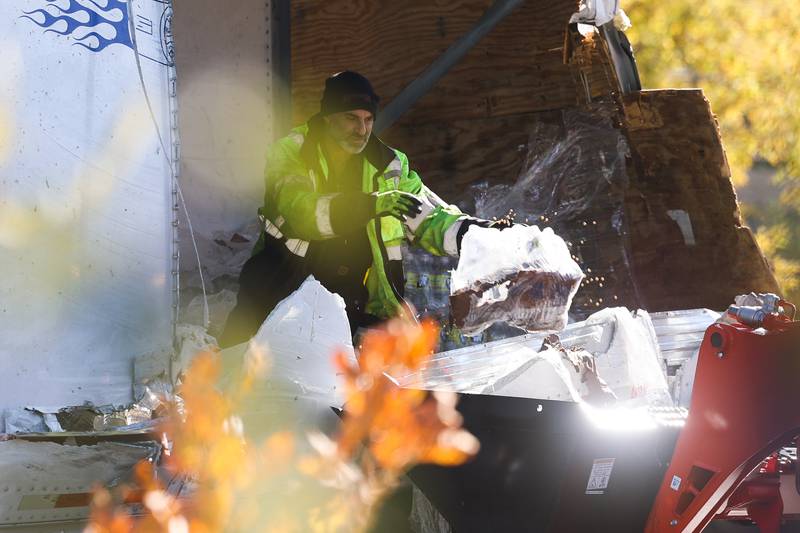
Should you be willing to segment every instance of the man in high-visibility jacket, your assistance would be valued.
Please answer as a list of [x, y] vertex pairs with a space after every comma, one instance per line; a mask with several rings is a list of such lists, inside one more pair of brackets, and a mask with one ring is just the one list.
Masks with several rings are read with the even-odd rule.
[[358, 73], [345, 71], [327, 78], [319, 113], [271, 146], [267, 153], [265, 202], [260, 214], [264, 228], [252, 256], [242, 269], [237, 303], [219, 343], [226, 346], [248, 340], [277, 303], [297, 288], [311, 274], [329, 290], [343, 297], [353, 332], [404, 312], [403, 297], [404, 287], [401, 246], [405, 240], [435, 255], [458, 255], [462, 238], [470, 224], [488, 226], [495, 223], [466, 216], [455, 206], [447, 204], [425, 186], [403, 153], [386, 145], [371, 132], [379, 101], [369, 81]]

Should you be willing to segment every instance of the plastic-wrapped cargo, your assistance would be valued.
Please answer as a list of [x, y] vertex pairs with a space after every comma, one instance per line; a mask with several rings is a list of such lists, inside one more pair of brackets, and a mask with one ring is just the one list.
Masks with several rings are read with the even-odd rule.
[[[549, 226], [566, 241], [570, 251], [586, 275], [581, 288], [573, 299], [569, 315], [578, 321], [603, 307], [611, 305], [641, 306], [630, 263], [630, 251], [626, 247], [626, 236], [629, 231], [624, 206], [624, 195], [628, 182], [625, 160], [629, 153], [626, 139], [605, 106], [593, 106], [589, 109], [568, 109], [540, 114], [528, 125], [529, 141], [521, 150], [525, 159], [517, 174], [487, 175], [485, 181], [475, 182], [468, 187], [456, 182], [431, 182], [437, 193], [466, 212], [485, 219], [502, 218], [513, 209], [517, 222]], [[422, 315], [431, 315], [441, 322], [450, 325], [442, 329], [442, 348], [451, 349], [517, 336], [524, 332], [509, 325], [497, 323], [475, 336], [467, 336], [451, 323], [452, 314], [447, 296], [443, 299], [441, 287], [450, 281], [450, 271], [456, 267], [453, 258], [437, 258], [412, 245], [403, 251], [404, 266], [407, 278], [405, 295]]]
[[514, 371], [505, 376], [486, 389], [483, 394], [526, 398], [535, 393], [537, 399], [584, 402], [599, 406], [616, 404], [616, 397], [602, 378], [598, 375], [593, 355], [584, 349], [563, 346], [556, 335], [550, 335], [545, 340], [542, 346], [534, 357]]
[[624, 192], [629, 187], [626, 160], [629, 154], [626, 138], [611, 116], [607, 116], [605, 106], [586, 109], [569, 109], [546, 115], [531, 124], [525, 160], [516, 179], [488, 180], [472, 187], [475, 205], [473, 214], [484, 219], [501, 218], [511, 210], [515, 212], [517, 221], [552, 227], [556, 234], [565, 240], [572, 254], [586, 275], [579, 292], [575, 295], [570, 312], [573, 318], [580, 320], [604, 307], [624, 305], [630, 308], [642, 307], [637, 282], [631, 267], [631, 252], [626, 240], [629, 231]]
[[[403, 376], [390, 376], [402, 387], [459, 392], [471, 394], [491, 394], [506, 395], [503, 388], [519, 370], [538, 356], [546, 337], [544, 333], [520, 335], [519, 336], [437, 353], [416, 372]], [[558, 335], [561, 345], [570, 349], [588, 349], [599, 345], [603, 336], [603, 325], [591, 325], [581, 322], [570, 324]], [[541, 391], [529, 389], [524, 397], [533, 398], [541, 398]]]
[[616, 398], [615, 405], [622, 407], [673, 407], [662, 365], [663, 361], [650, 315], [642, 309], [632, 312], [623, 307], [603, 309], [584, 321], [571, 323], [558, 335], [559, 345], [567, 350], [545, 350], [547, 337], [543, 334], [530, 334], [436, 354], [418, 371], [407, 376], [391, 376], [400, 386], [430, 390], [442, 390], [473, 394], [495, 395], [568, 401], [584, 400], [604, 404], [609, 399], [598, 394], [598, 382], [586, 381], [595, 377], [608, 387]]
[[467, 335], [476, 335], [496, 322], [504, 322], [529, 331], [559, 331], [566, 326], [568, 309], [583, 277], [581, 269], [571, 256], [565, 242], [549, 228], [541, 230], [536, 226], [518, 225], [502, 230], [472, 226], [464, 236], [458, 266], [452, 274], [450, 291], [451, 315], [455, 324]]

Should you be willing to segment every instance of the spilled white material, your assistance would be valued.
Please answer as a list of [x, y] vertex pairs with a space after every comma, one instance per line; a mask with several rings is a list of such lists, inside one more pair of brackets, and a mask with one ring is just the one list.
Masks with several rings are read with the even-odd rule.
[[222, 351], [221, 355], [227, 376], [226, 380], [233, 384], [243, 368], [255, 366], [262, 357], [266, 360], [266, 375], [258, 384], [248, 403], [246, 416], [257, 423], [287, 419], [296, 425], [312, 427], [328, 423], [333, 415], [330, 407], [341, 407], [344, 401], [341, 379], [333, 362], [334, 353], [340, 352], [355, 365], [355, 356], [343, 298], [331, 293], [311, 276], [296, 291], [277, 305], [267, 318], [251, 341]]
[[466, 289], [476, 288], [482, 283], [498, 282], [517, 272], [543, 270], [582, 277], [583, 273], [571, 256], [564, 240], [553, 232], [549, 227], [541, 230], [536, 226], [517, 225], [504, 230], [472, 226], [463, 237], [461, 258], [457, 269], [453, 271], [451, 281], [451, 293]]
[[172, 383], [177, 383], [182, 377], [188, 369], [195, 356], [201, 353], [217, 350], [217, 345], [216, 340], [208, 334], [202, 326], [190, 324], [179, 324], [176, 328], [176, 342], [178, 349], [173, 355], [170, 366], [170, 378]]
[[59, 432], [63, 431], [54, 413], [45, 413], [33, 408], [24, 408], [14, 409], [8, 408], [0, 412], [1, 417], [0, 422], [0, 433], [12, 434], [21, 433], [32, 433]]
[[598, 345], [586, 348], [594, 354], [597, 373], [609, 386], [621, 403], [628, 405], [673, 406], [667, 383], [660, 350], [651, 319], [646, 311], [638, 310], [634, 313], [623, 307], [604, 309], [590, 316], [585, 323], [589, 325], [599, 325], [603, 327], [603, 335]]
[[269, 378], [275, 385], [308, 397], [315, 397], [328, 401], [333, 405], [341, 406], [343, 399], [340, 383], [333, 362], [334, 352], [342, 351], [355, 363], [355, 357], [351, 339], [351, 333], [343, 299], [339, 296], [331, 293], [316, 280], [310, 276], [299, 289], [277, 305], [267, 318], [251, 341], [252, 349], [248, 352], [251, 357], [254, 350], [261, 349], [271, 355], [271, 374]]
[[581, 398], [580, 388], [580, 374], [566, 364], [560, 352], [552, 347], [543, 351], [532, 354], [527, 362], [482, 392], [485, 394], [529, 398], [533, 395], [538, 399], [580, 402]]
[[[451, 294], [464, 290], [479, 288], [482, 283], [500, 282], [517, 271], [530, 269], [531, 265], [528, 255], [539, 243], [544, 233], [535, 226], [516, 226], [503, 230], [471, 226], [462, 239], [462, 247], [458, 267], [451, 275]], [[555, 235], [548, 227], [546, 231], [548, 235]], [[563, 250], [568, 253], [565, 243]]]

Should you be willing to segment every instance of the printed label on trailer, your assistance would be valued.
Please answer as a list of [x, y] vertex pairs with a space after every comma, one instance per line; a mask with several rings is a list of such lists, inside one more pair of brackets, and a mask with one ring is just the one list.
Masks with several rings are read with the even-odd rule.
[[670, 484], [670, 488], [675, 491], [677, 491], [680, 487], [682, 479], [676, 475], [674, 475]]
[[600, 458], [594, 460], [591, 472], [588, 481], [585, 494], [603, 494], [605, 489], [608, 487], [610, 476], [612, 472], [615, 459], [613, 458]]

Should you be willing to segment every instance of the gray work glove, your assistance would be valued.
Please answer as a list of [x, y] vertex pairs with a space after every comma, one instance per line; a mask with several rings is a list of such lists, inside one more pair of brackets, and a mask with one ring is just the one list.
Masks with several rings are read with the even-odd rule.
[[401, 191], [394, 190], [381, 193], [373, 193], [375, 199], [375, 216], [392, 216], [402, 221], [407, 217], [414, 217], [421, 212], [422, 202], [413, 194]]

